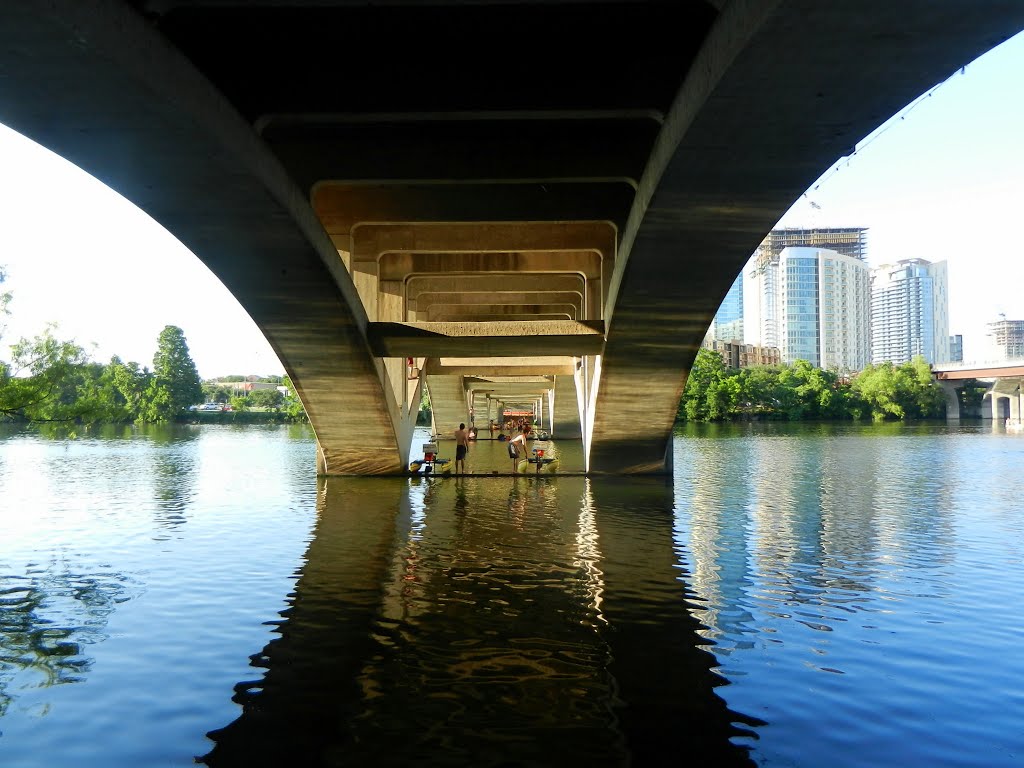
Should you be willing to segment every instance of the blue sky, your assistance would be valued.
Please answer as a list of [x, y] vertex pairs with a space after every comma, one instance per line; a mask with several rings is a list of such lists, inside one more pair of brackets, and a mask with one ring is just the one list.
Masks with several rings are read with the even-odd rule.
[[[784, 226], [860, 226], [869, 228], [869, 262], [873, 265], [914, 257], [949, 262], [951, 333], [963, 333], [966, 360], [983, 355], [985, 324], [1004, 312], [1009, 319], [1024, 319], [1024, 241], [1015, 226], [1024, 215], [1024, 99], [1020, 98], [1024, 76], [1024, 34], [1020, 34], [959, 71], [861, 142], [855, 155], [836, 161], [779, 222]], [[284, 370], [250, 318], [221, 284], [193, 255], [150, 218], [85, 173], [11, 131], [0, 127], [0, 265], [5, 265], [14, 299], [0, 346], [0, 357], [7, 357], [6, 345], [20, 336], [36, 335], [50, 322], [58, 323], [57, 336], [75, 339], [102, 362], [114, 354], [150, 366], [159, 331], [168, 323], [182, 327], [203, 378], [229, 374], [281, 374]]]

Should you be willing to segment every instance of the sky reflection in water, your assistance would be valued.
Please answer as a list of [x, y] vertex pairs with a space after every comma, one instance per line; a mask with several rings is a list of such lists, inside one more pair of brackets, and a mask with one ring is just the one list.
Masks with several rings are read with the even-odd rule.
[[460, 765], [655, 764], [663, 753], [738, 764], [793, 765], [1013, 765], [1024, 745], [1016, 714], [1024, 702], [1020, 619], [1024, 440], [985, 429], [754, 426], [691, 428], [677, 437], [675, 483], [600, 478], [332, 479], [318, 485], [311, 473], [313, 442], [303, 429], [204, 428], [175, 432], [130, 430], [67, 443], [21, 435], [0, 440], [4, 535], [0, 542], [0, 760], [5, 766], [189, 764], [199, 754], [211, 765], [374, 764]]

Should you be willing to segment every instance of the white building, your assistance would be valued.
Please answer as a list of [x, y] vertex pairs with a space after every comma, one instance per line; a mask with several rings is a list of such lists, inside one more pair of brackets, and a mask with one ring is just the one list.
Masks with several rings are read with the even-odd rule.
[[876, 364], [887, 362], [902, 364], [919, 355], [931, 364], [949, 361], [948, 281], [946, 261], [932, 263], [924, 259], [906, 259], [893, 264], [882, 265], [871, 271], [872, 294], [871, 326], [872, 362]]
[[994, 360], [1001, 359], [1017, 359], [1024, 358], [1024, 320], [1008, 320], [1002, 315], [1000, 321], [992, 322], [987, 324], [988, 329], [987, 333], [990, 350], [990, 358]]
[[780, 346], [783, 363], [803, 359], [818, 367], [837, 370], [844, 373], [862, 370], [870, 360], [870, 268], [861, 259], [828, 249], [813, 247], [788, 247], [781, 250], [778, 265], [779, 307], [778, 313]]
[[766, 347], [780, 348], [779, 337], [779, 311], [778, 260], [760, 259], [756, 253], [748, 262], [744, 269], [743, 311], [744, 317], [744, 339], [745, 343]]
[[779, 266], [780, 253], [786, 248], [805, 247], [831, 250], [862, 263], [866, 263], [867, 229], [860, 227], [823, 227], [801, 228], [788, 227], [773, 230], [765, 237], [745, 267], [743, 273], [745, 282], [743, 290], [744, 340], [747, 344], [781, 348], [784, 343], [780, 335], [781, 321], [781, 302]]

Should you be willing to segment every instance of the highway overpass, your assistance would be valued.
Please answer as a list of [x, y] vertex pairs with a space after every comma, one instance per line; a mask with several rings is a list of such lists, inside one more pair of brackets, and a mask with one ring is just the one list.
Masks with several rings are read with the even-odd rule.
[[746, 258], [797, 196], [871, 130], [924, 91], [1024, 27], [1024, 4], [1013, 0], [677, 0], [673, 2], [358, 2], [354, 0], [18, 0], [0, 5], [0, 122], [62, 155], [133, 201], [187, 245], [235, 295], [267, 337], [294, 382], [316, 432], [322, 474], [389, 474], [406, 467], [420, 388], [432, 376], [454, 393], [469, 380], [502, 384], [502, 377], [551, 376], [556, 410], [575, 405], [590, 472], [665, 472], [675, 411], [689, 368], [717, 306]]

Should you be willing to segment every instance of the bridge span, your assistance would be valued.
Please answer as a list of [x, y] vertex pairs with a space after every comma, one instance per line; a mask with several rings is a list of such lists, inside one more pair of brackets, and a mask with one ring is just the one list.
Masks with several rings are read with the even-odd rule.
[[932, 370], [936, 380], [940, 382], [946, 395], [947, 419], [959, 419], [961, 415], [959, 391], [967, 381], [977, 381], [989, 383], [991, 388], [984, 395], [981, 412], [982, 419], [1005, 420], [1007, 424], [1019, 429], [1022, 424], [1022, 387], [1024, 383], [1024, 359], [1005, 360], [961, 363], [948, 363], [933, 365]]
[[706, 328], [743, 262], [797, 196], [871, 130], [921, 93], [1024, 27], [1024, 4], [1011, 0], [678, 0], [674, 2], [520, 2], [302, 0], [20, 0], [0, 5], [0, 121], [72, 161], [141, 207], [189, 247], [233, 293], [265, 334], [297, 388], [319, 442], [318, 471], [327, 475], [398, 473], [406, 466], [420, 390], [424, 383], [460, 414], [487, 390], [506, 397], [550, 397], [557, 430], [581, 434], [590, 472], [665, 472], [677, 402]]

